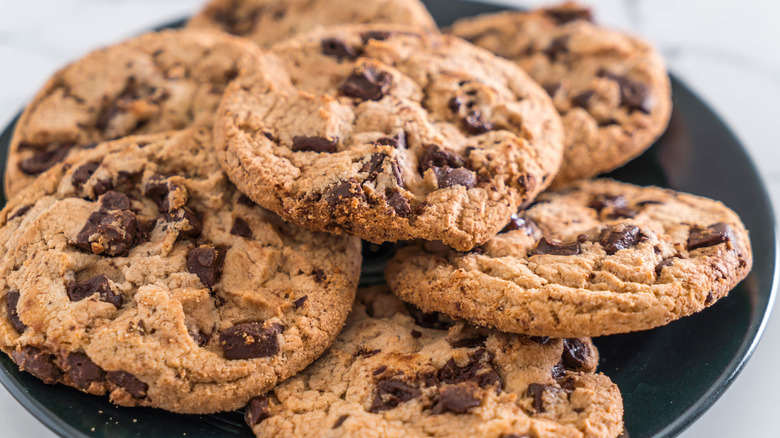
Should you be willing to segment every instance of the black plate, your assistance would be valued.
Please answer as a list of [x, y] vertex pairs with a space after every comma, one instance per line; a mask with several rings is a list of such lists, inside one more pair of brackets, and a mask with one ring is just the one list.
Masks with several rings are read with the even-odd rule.
[[[633, 438], [670, 436], [681, 432], [713, 404], [741, 370], [753, 351], [768, 317], [775, 291], [777, 241], [773, 213], [765, 188], [744, 148], [718, 116], [677, 79], [673, 78], [674, 111], [668, 132], [641, 157], [610, 175], [617, 179], [642, 185], [652, 184], [718, 199], [738, 213], [750, 231], [754, 255], [754, 267], [747, 279], [710, 309], [651, 331], [605, 337], [595, 340], [601, 355], [601, 370], [619, 386], [624, 398], [627, 435]], [[20, 372], [7, 356], [0, 355], [0, 380], [16, 399], [41, 421], [59, 435], [79, 437], [160, 437], [253, 436], [238, 412], [199, 416], [174, 414], [150, 408], [123, 408], [112, 405], [106, 397], [90, 396], [63, 385], [49, 386], [28, 374]], [[457, 18], [502, 9], [501, 7], [455, 0], [427, 0], [426, 4], [440, 25], [448, 25]], [[384, 261], [393, 250], [390, 244], [372, 248], [366, 245], [363, 282], [380, 281]], [[0, 170], [5, 168], [5, 156], [15, 119], [0, 136]]]

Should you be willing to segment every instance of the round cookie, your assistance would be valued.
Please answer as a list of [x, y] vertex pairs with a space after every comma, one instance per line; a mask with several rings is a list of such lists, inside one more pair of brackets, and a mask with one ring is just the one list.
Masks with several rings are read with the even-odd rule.
[[435, 22], [423, 4], [418, 0], [215, 0], [211, 0], [203, 9], [189, 20], [187, 26], [191, 28], [212, 29], [247, 38], [251, 40], [261, 47], [266, 47], [300, 33], [306, 33], [317, 27], [342, 24], [379, 23], [395, 23], [433, 30], [437, 29]]
[[460, 20], [451, 27], [448, 32], [514, 61], [547, 90], [561, 115], [565, 133], [565, 149], [562, 167], [552, 186], [560, 187], [578, 179], [588, 178], [619, 167], [639, 155], [657, 139], [667, 126], [671, 111], [670, 82], [661, 56], [651, 45], [634, 36], [593, 25], [590, 10], [570, 1], [559, 6], [527, 12], [505, 12]]
[[531, 200], [550, 183], [560, 163], [562, 151], [562, 126], [548, 95], [515, 65], [454, 37], [416, 32], [404, 26], [333, 26], [275, 46], [270, 55], [250, 60], [224, 94], [214, 131], [222, 166], [241, 191], [263, 206], [300, 225], [316, 230], [352, 234], [376, 243], [417, 238], [442, 241], [462, 251], [484, 242], [500, 230], [519, 206]]
[[720, 202], [654, 187], [641, 187], [606, 179], [576, 183], [570, 189], [542, 194], [530, 208], [517, 214], [503, 232], [472, 252], [460, 253], [430, 243], [401, 249], [388, 264], [386, 275], [393, 292], [429, 312], [434, 310], [504, 331], [556, 337], [596, 336], [650, 329], [702, 310], [723, 297], [748, 274], [753, 263], [748, 234], [737, 215]]
[[245, 419], [258, 437], [434, 437], [474, 437], [499, 438], [532, 436], [537, 438], [568, 437], [617, 437], [622, 429], [623, 406], [619, 390], [605, 375], [593, 374], [598, 361], [597, 351], [588, 338], [563, 339], [535, 338], [480, 329], [408, 307], [381, 289], [373, 288], [359, 291], [356, 304], [345, 329], [327, 353], [301, 373], [279, 385], [266, 395], [252, 399], [246, 408]]
[[93, 394], [109, 394], [114, 403], [129, 406], [152, 406], [182, 413], [206, 413], [236, 409], [314, 361], [335, 338], [344, 323], [356, 291], [361, 260], [359, 239], [313, 232], [291, 225], [243, 197], [222, 173], [214, 153], [210, 127], [183, 131], [128, 137], [86, 150], [49, 170], [0, 212], [0, 346], [21, 368], [48, 383], [63, 383]]
[[96, 143], [130, 135], [155, 133], [213, 121], [220, 98], [227, 84], [237, 73], [239, 57], [258, 56], [259, 48], [245, 40], [217, 32], [192, 30], [169, 30], [146, 34], [106, 48], [94, 51], [65, 67], [53, 75], [26, 108], [17, 124], [10, 144], [5, 176], [5, 193], [10, 199], [33, 181], [36, 176], [60, 161], [72, 150], [93, 147]]

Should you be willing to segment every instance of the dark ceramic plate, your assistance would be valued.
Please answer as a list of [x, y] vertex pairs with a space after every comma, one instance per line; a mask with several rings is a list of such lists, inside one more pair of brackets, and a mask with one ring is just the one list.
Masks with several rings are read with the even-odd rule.
[[[739, 373], [750, 356], [764, 328], [774, 296], [776, 271], [776, 232], [772, 209], [764, 186], [743, 147], [721, 120], [679, 80], [673, 78], [674, 110], [668, 132], [642, 156], [610, 175], [617, 179], [642, 185], [657, 185], [718, 199], [736, 211], [751, 232], [755, 262], [752, 273], [724, 299], [705, 311], [651, 331], [606, 337], [595, 340], [601, 355], [601, 370], [618, 385], [624, 398], [626, 435], [635, 438], [669, 436], [681, 432], [713, 404]], [[62, 385], [49, 386], [28, 374], [20, 372], [7, 356], [0, 354], [0, 381], [32, 414], [59, 435], [77, 437], [163, 437], [252, 436], [239, 412], [199, 416], [174, 414], [150, 408], [125, 408], [113, 406], [105, 397], [90, 396]], [[440, 25], [448, 25], [458, 18], [501, 9], [500, 7], [457, 0], [426, 0], [426, 4]], [[381, 282], [384, 262], [393, 250], [392, 245], [366, 246], [363, 283]], [[5, 169], [5, 156], [15, 120], [0, 135], [0, 169]]]

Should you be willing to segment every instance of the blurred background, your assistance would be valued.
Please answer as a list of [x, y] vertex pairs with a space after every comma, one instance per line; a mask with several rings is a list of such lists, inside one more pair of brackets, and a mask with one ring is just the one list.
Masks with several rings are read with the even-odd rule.
[[[775, 206], [780, 205], [780, 149], [777, 138], [780, 97], [780, 25], [780, 2], [772, 0], [581, 0], [594, 8], [597, 20], [604, 25], [633, 32], [653, 42], [663, 54], [671, 71], [703, 98], [726, 122], [746, 146], [765, 179]], [[56, 69], [95, 48], [116, 42], [155, 26], [190, 15], [203, 5], [203, 0], [0, 0], [0, 126], [5, 126]], [[779, 436], [780, 416], [777, 410], [776, 394], [780, 393], [780, 379], [773, 377], [780, 360], [780, 317], [771, 319], [762, 341], [742, 373], [714, 406], [680, 436], [687, 438], [758, 436]], [[54, 436], [0, 387], [0, 435], [7, 438]], [[505, 5], [528, 7], [552, 4], [548, 1], [494, 0]]]

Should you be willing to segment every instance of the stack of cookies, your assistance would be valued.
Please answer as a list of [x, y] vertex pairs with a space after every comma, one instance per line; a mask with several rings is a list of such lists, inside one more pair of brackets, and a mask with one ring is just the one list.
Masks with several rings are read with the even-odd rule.
[[[589, 9], [570, 3], [530, 12], [508, 12], [466, 19], [441, 32], [418, 0], [213, 0], [182, 29], [147, 34], [89, 54], [56, 73], [22, 113], [10, 147], [5, 188], [9, 200], [0, 216], [0, 347], [21, 368], [47, 383], [62, 383], [126, 406], [151, 406], [175, 412], [204, 414], [244, 408], [246, 421], [257, 436], [617, 437], [623, 430], [623, 405], [617, 386], [597, 371], [598, 353], [589, 337], [655, 328], [714, 304], [748, 274], [752, 264], [749, 236], [736, 214], [717, 201], [663, 189], [590, 178], [624, 164], [647, 149], [664, 130], [671, 112], [670, 83], [657, 51], [640, 39], [594, 25]], [[361, 240], [392, 246], [383, 284], [358, 289], [361, 270]]]

